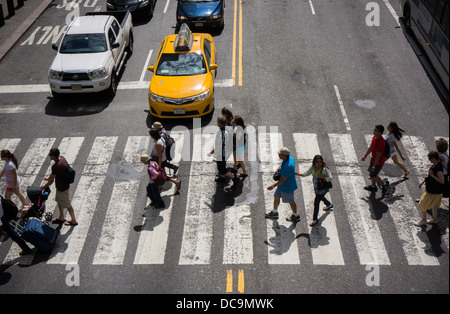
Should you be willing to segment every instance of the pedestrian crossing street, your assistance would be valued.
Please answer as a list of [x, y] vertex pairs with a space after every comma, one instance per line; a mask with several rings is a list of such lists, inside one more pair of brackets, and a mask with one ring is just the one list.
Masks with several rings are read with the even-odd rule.
[[[270, 131], [250, 134], [246, 160], [250, 175], [246, 178], [249, 195], [244, 202], [228, 205], [218, 195], [218, 186], [214, 181], [217, 166], [209, 153], [214, 143], [214, 133], [181, 132], [172, 134], [176, 141], [174, 164], [181, 164], [180, 171], [184, 177], [182, 188], [187, 190], [186, 199], [176, 193], [174, 185], [167, 183], [162, 193], [166, 206], [164, 210], [146, 208], [139, 231], [133, 225], [133, 217], [141, 216], [143, 211], [139, 201], [147, 197], [139, 193], [148, 182], [144, 167], [139, 162], [139, 155], [150, 151], [152, 143], [148, 136], [98, 136], [93, 139], [85, 137], [43, 138], [28, 139], [14, 138], [0, 138], [0, 149], [24, 152], [18, 156], [22, 193], [26, 192], [26, 186], [40, 186], [43, 176], [50, 173], [51, 164], [47, 154], [51, 147], [57, 147], [77, 172], [77, 178], [70, 191], [78, 225], [74, 227], [62, 226], [53, 251], [46, 260], [46, 264], [59, 264], [80, 263], [82, 258], [94, 265], [126, 265], [126, 254], [134, 254], [133, 265], [158, 265], [166, 263], [168, 243], [175, 233], [182, 233], [178, 261], [178, 265], [207, 265], [213, 262], [213, 246], [223, 246], [222, 264], [255, 264], [256, 251], [264, 241], [268, 265], [296, 265], [301, 263], [302, 254], [310, 254], [313, 265], [347, 265], [350, 259], [345, 254], [349, 247], [356, 251], [360, 264], [392, 265], [396, 259], [385, 245], [394, 239], [402, 248], [402, 252], [394, 252], [402, 255], [409, 265], [439, 266], [440, 262], [426, 231], [413, 225], [419, 218], [414, 199], [420, 196], [421, 190], [410, 191], [406, 183], [397, 176], [389, 176], [391, 183], [395, 182], [395, 191], [383, 200], [388, 206], [386, 213], [379, 218], [373, 204], [380, 201], [362, 188], [367, 184], [367, 162], [359, 161], [365, 150], [355, 148], [354, 141], [363, 141], [369, 146], [372, 134], [356, 138], [349, 134], [328, 134], [327, 142], [316, 134], [306, 133], [284, 134]], [[292, 214], [289, 205], [280, 203], [280, 220], [263, 220], [262, 216], [273, 208], [273, 192], [265, 188], [273, 183], [272, 174], [280, 162], [277, 152], [284, 145], [289, 146], [300, 172], [310, 167], [313, 156], [331, 148], [331, 156], [324, 155], [333, 175], [334, 187], [327, 196], [332, 203], [334, 198], [343, 199], [343, 206], [335, 206], [333, 211], [321, 212], [320, 224], [313, 228], [308, 227], [308, 253], [300, 243], [299, 228], [305, 228], [312, 216], [314, 195], [311, 177], [297, 177], [299, 184], [295, 197], [302, 220], [296, 226], [284, 219]], [[435, 149], [434, 142], [426, 143], [420, 136], [404, 136], [400, 144], [414, 186], [418, 185], [418, 179], [426, 175], [429, 167], [427, 157], [429, 150]], [[0, 244], [0, 264], [32, 265], [36, 255], [19, 256], [20, 247], [2, 237]], [[448, 253], [448, 208], [446, 222], [439, 224], [442, 240], [441, 249]], [[175, 212], [185, 218], [183, 230], [169, 230]], [[387, 219], [396, 227], [387, 234], [380, 230], [380, 223]], [[58, 214], [53, 192], [47, 202], [47, 211]], [[347, 233], [342, 233], [337, 216], [345, 217], [350, 228]], [[223, 215], [223, 230], [218, 230], [213, 217], [218, 214]], [[89, 239], [90, 230], [100, 227], [101, 231], [98, 239]], [[103, 194], [110, 195], [105, 214], [104, 207], [100, 204]], [[88, 244], [96, 246], [91, 255], [82, 252]], [[256, 236], [258, 228], [265, 229], [266, 236], [262, 239]], [[385, 167], [392, 169], [395, 167], [390, 159]], [[0, 183], [1, 192], [5, 190], [4, 178]], [[138, 233], [138, 243], [129, 243]]]

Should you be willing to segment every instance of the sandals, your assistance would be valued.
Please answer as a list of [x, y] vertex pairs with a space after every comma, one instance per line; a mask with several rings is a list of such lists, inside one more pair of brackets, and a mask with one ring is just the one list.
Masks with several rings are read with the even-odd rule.
[[408, 177], [409, 173], [409, 171], [407, 171], [400, 177], [404, 179]]
[[312, 220], [314, 221], [310, 222], [309, 226], [312, 227], [318, 224], [319, 220]]

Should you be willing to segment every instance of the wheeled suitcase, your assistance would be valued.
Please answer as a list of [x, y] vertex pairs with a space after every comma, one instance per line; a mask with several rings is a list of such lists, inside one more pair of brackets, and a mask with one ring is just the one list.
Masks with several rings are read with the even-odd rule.
[[56, 231], [41, 221], [34, 218], [30, 218], [25, 225], [21, 230], [22, 238], [33, 245], [41, 251], [47, 253], [51, 252], [52, 248], [53, 248], [56, 236]]

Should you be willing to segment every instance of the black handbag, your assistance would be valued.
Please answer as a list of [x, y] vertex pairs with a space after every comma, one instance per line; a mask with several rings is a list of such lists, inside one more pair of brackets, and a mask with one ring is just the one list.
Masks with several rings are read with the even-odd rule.
[[284, 165], [286, 161], [283, 161], [278, 171], [274, 173], [273, 178], [274, 181], [279, 181], [281, 178], [280, 171], [283, 166]]
[[[322, 190], [331, 189], [333, 186], [331, 181], [327, 181], [323, 179], [318, 178], [318, 190]], [[323, 168], [320, 170], [320, 174], [322, 172]]]
[[318, 190], [322, 190], [331, 189], [333, 186], [331, 181], [327, 181], [322, 179], [318, 179]]
[[274, 173], [273, 178], [274, 181], [279, 181], [281, 179], [280, 174], [280, 172], [278, 171]]

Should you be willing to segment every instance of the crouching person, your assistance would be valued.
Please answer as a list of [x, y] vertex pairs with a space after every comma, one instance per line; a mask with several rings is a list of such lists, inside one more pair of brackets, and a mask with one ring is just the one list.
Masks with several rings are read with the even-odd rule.
[[151, 201], [150, 206], [154, 206], [156, 209], [165, 208], [165, 204], [161, 196], [160, 191], [160, 186], [156, 182], [160, 174], [157, 170], [159, 167], [155, 161], [151, 161], [150, 155], [144, 154], [140, 156], [140, 162], [146, 165], [149, 179], [149, 183], [147, 186], [147, 194]]

